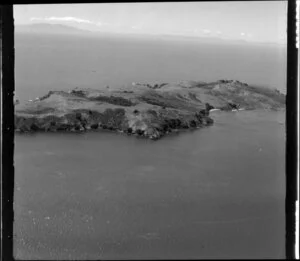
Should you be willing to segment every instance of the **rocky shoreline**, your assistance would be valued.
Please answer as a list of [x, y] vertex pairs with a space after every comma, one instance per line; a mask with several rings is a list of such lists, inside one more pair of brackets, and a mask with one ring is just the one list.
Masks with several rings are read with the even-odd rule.
[[212, 125], [213, 121], [209, 115], [210, 111], [216, 109], [226, 111], [245, 109], [262, 109], [277, 110], [285, 107], [285, 95], [276, 90], [248, 86], [248, 84], [230, 80], [221, 80], [213, 83], [189, 82], [174, 84], [165, 83], [152, 85], [135, 83], [119, 88], [110, 89], [109, 87], [100, 90], [75, 88], [69, 91], [51, 91], [44, 96], [25, 103], [15, 102], [15, 131], [20, 133], [29, 132], [82, 132], [101, 129], [120, 132], [156, 140], [167, 134], [181, 130], [194, 129]]

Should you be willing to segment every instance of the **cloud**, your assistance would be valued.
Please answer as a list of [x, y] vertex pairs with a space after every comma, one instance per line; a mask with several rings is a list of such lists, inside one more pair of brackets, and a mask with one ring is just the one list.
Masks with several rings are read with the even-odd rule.
[[81, 23], [87, 23], [91, 24], [94, 23], [88, 20], [78, 18], [74, 17], [51, 17], [49, 18], [48, 19], [48, 20], [53, 21], [53, 20], [56, 21], [69, 21]]
[[142, 23], [143, 24], [135, 25], [131, 26], [131, 28], [135, 30], [139, 30], [143, 28], [144, 24]]
[[243, 33], [240, 33], [241, 36], [245, 36], [246, 34], [242, 32]]
[[211, 31], [208, 29], [204, 29], [203, 31], [205, 34], [209, 34]]
[[39, 20], [37, 21], [44, 20], [43, 18], [33, 17], [32, 18], [31, 16], [30, 21], [34, 21]]
[[99, 25], [103, 25], [100, 22], [96, 23], [93, 22], [89, 20], [73, 17], [67, 16], [69, 17], [55, 17], [51, 16], [53, 17], [47, 17], [43, 18], [33, 17], [29, 20], [34, 21], [36, 20], [41, 21], [68, 21], [80, 23], [94, 24]]
[[217, 31], [216, 33], [217, 35], [221, 35], [223, 33], [221, 31]]
[[85, 19], [74, 17], [66, 16], [68, 17], [57, 17], [51, 16], [53, 17], [34, 17], [30, 18], [30, 21], [38, 21], [51, 22], [55, 21], [64, 22], [73, 22], [81, 24], [86, 24], [93, 25], [98, 27], [107, 26], [115, 26], [109, 23], [98, 21], [96, 22]]

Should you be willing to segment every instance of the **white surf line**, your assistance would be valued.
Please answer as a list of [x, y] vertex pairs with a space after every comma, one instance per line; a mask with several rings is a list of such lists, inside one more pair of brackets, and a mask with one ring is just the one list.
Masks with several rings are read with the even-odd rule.
[[246, 109], [243, 108], [239, 108], [241, 109], [238, 109], [238, 111], [242, 111]]
[[[239, 108], [241, 109], [236, 109], [230, 110], [235, 112], [238, 111], [243, 111], [246, 109], [244, 108]], [[210, 110], [209, 111], [209, 112], [220, 111], [220, 109], [212, 109]]]
[[244, 111], [246, 109], [242, 108], [240, 109], [234, 109], [231, 111]]

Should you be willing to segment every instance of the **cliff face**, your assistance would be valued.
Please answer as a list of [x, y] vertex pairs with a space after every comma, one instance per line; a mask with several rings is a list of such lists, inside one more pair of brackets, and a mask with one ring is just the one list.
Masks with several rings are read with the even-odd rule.
[[285, 96], [277, 91], [255, 88], [236, 81], [223, 81], [213, 83], [191, 82], [176, 84], [157, 84], [152, 86], [148, 84], [135, 84], [121, 88], [111, 90], [75, 89], [68, 92], [60, 91], [51, 91], [45, 96], [25, 104], [16, 104], [15, 111], [15, 130], [19, 132], [50, 131], [70, 131], [77, 132], [89, 130], [105, 129], [132, 134], [152, 139], [157, 139], [168, 133], [182, 129], [192, 129], [210, 125], [214, 122], [209, 116], [209, 110], [214, 109], [227, 110], [240, 109], [254, 109], [258, 108], [269, 109], [279, 109], [284, 107]]

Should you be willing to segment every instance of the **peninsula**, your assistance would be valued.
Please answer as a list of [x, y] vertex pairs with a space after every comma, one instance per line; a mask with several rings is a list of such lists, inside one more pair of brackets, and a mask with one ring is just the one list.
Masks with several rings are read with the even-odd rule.
[[211, 110], [221, 110], [225, 111], [258, 109], [277, 110], [285, 107], [285, 95], [276, 90], [254, 87], [242, 82], [230, 80], [221, 80], [213, 83], [197, 82], [185, 82], [174, 84], [165, 83], [157, 84], [151, 84], [134, 83], [119, 88], [89, 89], [76, 88], [69, 91], [50, 91], [47, 95], [25, 103], [16, 103], [15, 108], [15, 132], [80, 132], [104, 129], [152, 139], [158, 139], [171, 132], [187, 129], [195, 129], [213, 124], [213, 120], [209, 115]]

